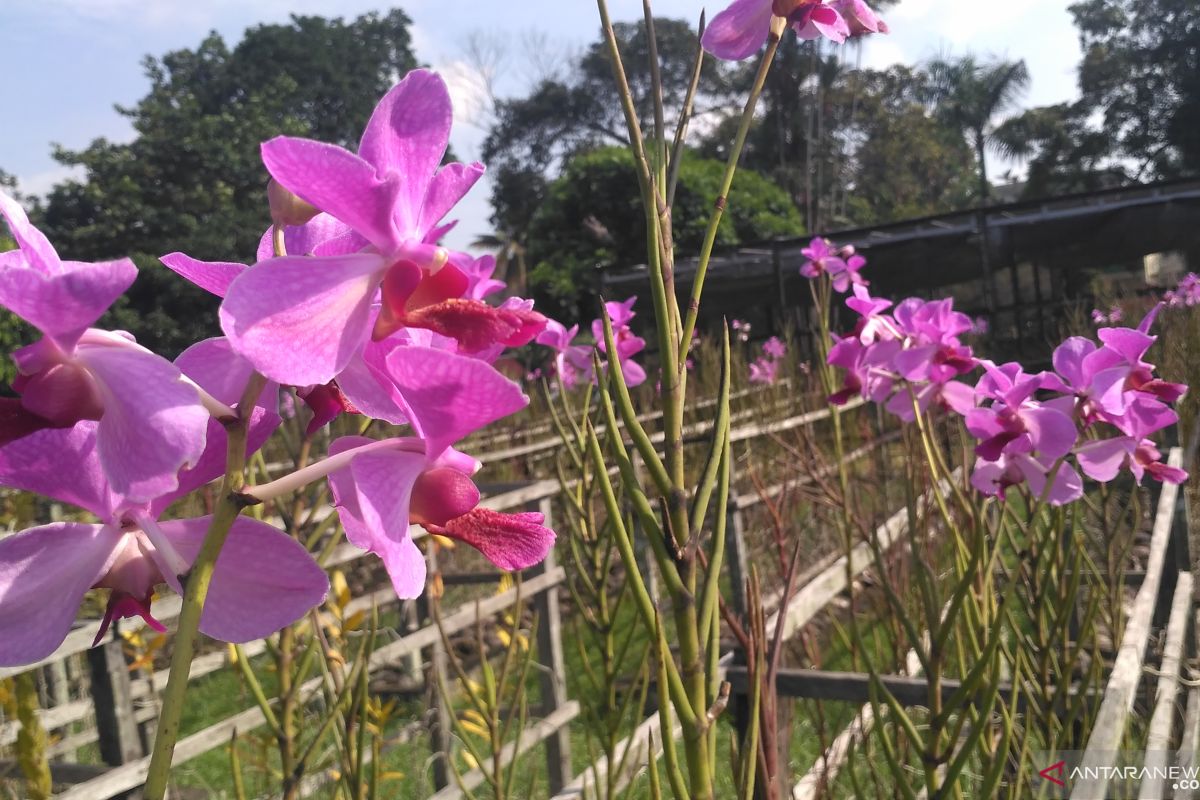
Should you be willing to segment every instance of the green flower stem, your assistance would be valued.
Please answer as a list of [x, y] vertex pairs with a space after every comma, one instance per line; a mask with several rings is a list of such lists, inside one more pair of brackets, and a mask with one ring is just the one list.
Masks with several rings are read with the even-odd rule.
[[[723, 328], [721, 373], [716, 417], [713, 425], [712, 442], [701, 477], [694, 496], [690, 517], [690, 529], [702, 530], [713, 490], [718, 480], [718, 471], [728, 445], [728, 431], [730, 423], [730, 403], [731, 359], [728, 327]], [[718, 502], [727, 498], [719, 496]]]
[[[624, 445], [619, 436], [611, 436], [610, 442], [626, 492], [630, 497], [635, 512], [655, 553], [662, 576], [670, 592], [674, 597], [686, 591], [674, 560], [666, 552], [664, 541], [664, 533], [646, 495], [637, 484], [635, 472]], [[614, 412], [607, 392], [599, 392], [609, 430], [616, 430]]]
[[[664, 497], [669, 496], [672, 489], [672, 483], [653, 443], [638, 419], [624, 376], [619, 358], [610, 358], [608, 367], [610, 376], [609, 382], [616, 390], [615, 400], [629, 434], [645, 465], [655, 486]], [[608, 353], [616, 353], [616, 345], [611, 323], [606, 311], [602, 311], [601, 317], [603, 324], [605, 344]], [[609, 435], [620, 436], [619, 430], [612, 428]]]
[[267, 699], [264, 691], [254, 672], [242, 645], [238, 644], [234, 646], [238, 666], [255, 701], [262, 712], [267, 725], [278, 740], [283, 740], [284, 732], [275, 714], [271, 704]]
[[[630, 144], [635, 160], [647, 223], [647, 250], [648, 266], [658, 331], [664, 387], [664, 400], [670, 400], [669, 376], [675, 372], [677, 350], [671, 346], [677, 332], [671, 323], [672, 315], [669, 305], [676, 303], [673, 291], [668, 292], [664, 281], [659, 213], [660, 197], [645, 149], [645, 144], [632, 94], [624, 68], [608, 9], [606, 0], [596, 0], [605, 40], [630, 138]], [[664, 407], [664, 424], [667, 430], [671, 428]]]
[[754, 120], [754, 112], [780, 41], [783, 23], [780, 18], [773, 18], [771, 31], [749, 96], [745, 105], [737, 133], [728, 159], [725, 173], [700, 253], [700, 257], [693, 281], [692, 291], [683, 325], [679, 362], [685, 362], [697, 319], [702, 289], [731, 186], [750, 128]]
[[245, 482], [246, 446], [249, 414], [265, 384], [265, 379], [256, 373], [251, 376], [240, 402], [238, 418], [227, 425], [227, 465], [219, 502], [215, 510], [199, 554], [187, 575], [179, 576], [185, 590], [176, 633], [167, 684], [163, 693], [158, 726], [144, 792], [145, 800], [163, 800], [166, 793], [174, 748], [180, 733], [180, 723], [201, 616], [211, 582], [216, 561], [234, 522], [246, 504], [239, 494]]
[[[589, 421], [588, 426], [588, 448], [601, 490], [603, 499], [621, 556], [626, 568], [628, 582], [632, 585], [637, 607], [646, 625], [652, 629], [656, 622], [657, 612], [640, 573], [628, 531], [624, 523], [618, 502], [608, 475], [598, 438]], [[685, 727], [698, 728], [699, 718], [685, 690], [679, 673], [672, 659], [667, 659], [668, 682], [670, 698]]]

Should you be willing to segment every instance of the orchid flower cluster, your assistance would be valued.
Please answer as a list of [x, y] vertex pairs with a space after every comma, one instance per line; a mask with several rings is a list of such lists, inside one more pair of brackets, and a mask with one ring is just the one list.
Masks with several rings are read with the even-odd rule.
[[[492, 306], [482, 300], [504, 286], [491, 278], [495, 260], [447, 251], [437, 243], [451, 226], [442, 220], [484, 172], [482, 164], [442, 164], [452, 119], [450, 96], [440, 76], [422, 69], [409, 74], [376, 106], [356, 154], [327, 143], [281, 136], [262, 144], [263, 161], [273, 180], [268, 191], [274, 227], [263, 236], [253, 265], [201, 261], [179, 252], [165, 255], [162, 263], [222, 300], [219, 316], [224, 336], [194, 344], [173, 363], [139, 345], [126, 333], [91, 327], [137, 276], [131, 260], [95, 263], [64, 262], [16, 202], [0, 193], [0, 209], [19, 248], [0, 255], [0, 303], [42, 333], [42, 339], [13, 353], [19, 373], [0, 416], [0, 485], [36, 492], [93, 513], [98, 523], [59, 522], [0, 539], [0, 666], [44, 659], [63, 641], [89, 588], [111, 590], [97, 642], [114, 619], [137, 616], [161, 630], [150, 609], [155, 587], [163, 583], [182, 593], [212, 518], [163, 518], [174, 501], [226, 473], [227, 427], [244, 425], [247, 454], [260, 449], [280, 423], [281, 399], [296, 395], [313, 410], [310, 434], [345, 412], [411, 427], [411, 435], [380, 440], [346, 436], [333, 441], [327, 458], [268, 484], [243, 489], [238, 503], [249, 507], [326, 478], [349, 542], [380, 556], [399, 597], [416, 597], [425, 585], [425, 560], [409, 534], [410, 523], [470, 544], [503, 570], [525, 569], [544, 558], [555, 537], [539, 513], [503, 514], [482, 507], [472, 476], [482, 465], [453, 446], [475, 431], [527, 405], [527, 396], [491, 365], [504, 348], [526, 344], [544, 331], [548, 322], [520, 297]], [[199, 629], [214, 638], [237, 643], [262, 638], [296, 620], [325, 598], [329, 579], [301, 544], [264, 522], [237, 516], [215, 563]]]
[[1163, 300], [1171, 308], [1188, 307], [1200, 304], [1200, 276], [1195, 273], [1187, 273], [1179, 282], [1175, 288], [1164, 293]]
[[1097, 308], [1092, 310], [1090, 316], [1093, 323], [1098, 325], [1119, 323], [1123, 318], [1124, 314], [1122, 307], [1118, 304], [1113, 304], [1107, 311]]
[[776, 20], [782, 20], [803, 40], [825, 38], [840, 44], [848, 38], [874, 33], [887, 33], [888, 27], [863, 0], [737, 0], [715, 16], [705, 31], [702, 41], [704, 48], [717, 58], [728, 60], [744, 60], [762, 48]]
[[785, 343], [777, 337], [771, 337], [762, 345], [762, 355], [749, 365], [749, 382], [755, 384], [774, 385], [778, 377], [779, 364], [786, 354], [787, 350]]
[[[542, 374], [557, 374], [567, 388], [598, 380], [593, 367], [593, 346], [572, 343], [579, 331], [579, 324], [567, 328], [555, 320], [548, 320], [543, 331], [537, 336], [536, 342], [551, 349], [555, 353], [553, 364]], [[646, 382], [646, 371], [633, 358], [645, 349], [645, 340], [633, 333], [630, 324], [636, 315], [632, 309], [638, 297], [633, 296], [622, 302], [605, 302], [605, 311], [612, 325], [618, 360], [628, 387], [634, 387]], [[601, 357], [609, 358], [604, 337], [603, 320], [598, 318], [592, 322], [592, 334]]]
[[[1026, 485], [1032, 494], [1058, 506], [1076, 500], [1084, 493], [1081, 472], [1095, 481], [1110, 482], [1125, 468], [1140, 482], [1147, 473], [1155, 480], [1179, 483], [1186, 479], [1186, 472], [1166, 465], [1150, 436], [1176, 422], [1179, 416], [1168, 406], [1183, 396], [1187, 387], [1159, 379], [1145, 357], [1157, 338], [1148, 332], [1161, 305], [1152, 310], [1136, 329], [1109, 327], [1098, 330], [1099, 343], [1084, 337], [1070, 337], [1053, 352], [1053, 370], [1029, 375], [1016, 361], [1000, 365], [977, 357], [961, 338], [975, 327], [970, 317], [953, 309], [953, 300], [906, 299], [893, 308], [890, 300], [871, 297], [864, 282], [853, 282], [853, 292], [845, 304], [859, 316], [853, 332], [834, 340], [827, 363], [844, 370], [843, 386], [829, 398], [838, 405], [857, 395], [881, 405], [907, 423], [930, 412], [944, 411], [962, 416], [967, 432], [978, 441], [971, 483], [982, 493], [1002, 497], [1010, 486]], [[965, 379], [979, 368], [984, 373], [973, 385]], [[823, 271], [834, 281], [842, 274], [828, 268]]]

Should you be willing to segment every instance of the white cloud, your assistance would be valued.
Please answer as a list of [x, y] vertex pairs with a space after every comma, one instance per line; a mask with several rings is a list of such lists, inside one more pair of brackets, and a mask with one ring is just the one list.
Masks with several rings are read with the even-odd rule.
[[863, 68], [881, 70], [897, 63], [912, 63], [913, 59], [908, 54], [904, 47], [895, 40], [889, 38], [876, 36], [871, 38], [864, 44], [863, 57]]
[[18, 176], [18, 189], [23, 194], [37, 196], [44, 196], [57, 184], [70, 179], [81, 179], [84, 175], [84, 169], [79, 166], [61, 166], [56, 168], [23, 176]]

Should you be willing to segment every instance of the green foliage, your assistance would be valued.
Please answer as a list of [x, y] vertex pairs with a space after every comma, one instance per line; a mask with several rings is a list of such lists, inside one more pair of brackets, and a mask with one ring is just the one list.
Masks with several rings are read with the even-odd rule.
[[151, 89], [134, 107], [121, 109], [138, 134], [132, 142], [120, 145], [100, 138], [81, 151], [56, 150], [55, 157], [63, 164], [82, 167], [86, 177], [55, 186], [39, 216], [41, 225], [66, 259], [99, 260], [131, 256], [141, 269], [137, 283], [102, 324], [129, 329], [146, 345], [169, 356], [215, 331], [216, 299], [182, 281], [156, 262], [159, 255], [178, 250], [201, 259], [253, 262], [260, 235], [269, 223], [264, 189], [267, 178], [259, 157], [259, 143], [278, 134], [303, 135], [349, 145], [356, 140], [377, 101], [399, 75], [415, 66], [406, 14], [397, 9], [385, 15], [368, 14], [351, 21], [296, 16], [289, 24], [255, 26], [232, 50], [215, 32], [195, 48], [144, 60]]
[[[567, 164], [561, 177], [549, 185], [547, 195], [534, 216], [528, 233], [528, 259], [531, 266], [530, 285], [539, 307], [552, 316], [566, 320], [594, 318], [600, 270], [629, 267], [645, 261], [645, 219], [640, 199], [629, 190], [637, 181], [633, 158], [625, 148], [605, 147], [576, 157]], [[787, 193], [759, 174], [744, 169], [737, 174], [728, 201], [728, 210], [718, 238], [718, 246], [727, 247], [803, 233], [803, 224]], [[698, 251], [724, 169], [723, 163], [688, 153], [682, 160], [673, 216], [676, 248], [683, 254]]]
[[[10, 353], [31, 341], [32, 329], [17, 316], [6, 310], [0, 309], [0, 351]], [[10, 358], [0, 359], [0, 385], [8, 386], [16, 375], [16, 368]], [[8, 235], [0, 233], [0, 253], [11, 250], [16, 248], [16, 242]], [[0, 172], [0, 184], [4, 183], [4, 175]]]
[[938, 117], [949, 127], [962, 133], [974, 148], [979, 172], [979, 201], [985, 204], [989, 201], [990, 191], [986, 166], [986, 148], [993, 143], [995, 119], [1016, 104], [1029, 85], [1030, 75], [1023, 60], [1014, 62], [999, 60], [981, 62], [972, 55], [959, 58], [933, 60], [927, 68], [930, 79], [926, 91]]
[[1100, 128], [1111, 136], [1114, 156], [1135, 162], [1134, 177], [1169, 178], [1200, 171], [1200, 6], [1193, 0], [1082, 0], [1069, 7], [1079, 29], [1084, 58], [1078, 74], [1083, 103], [1088, 110], [1104, 115]]
[[[627, 135], [619, 98], [614, 85], [607, 50], [598, 38], [561, 75], [541, 81], [527, 96], [501, 100], [495, 106], [496, 121], [483, 144], [482, 155], [491, 175], [496, 248], [502, 252], [523, 253], [535, 213], [546, 197], [554, 176], [573, 156], [606, 146], [626, 144]], [[679, 20], [659, 19], [654, 22], [667, 118], [674, 118], [686, 95], [697, 48], [695, 25]], [[615, 23], [614, 30], [644, 131], [653, 121], [648, 42], [644, 23]], [[709, 57], [704, 63], [698, 108], [719, 105], [730, 97], [732, 67]]]
[[974, 155], [959, 133], [943, 125], [919, 100], [928, 78], [921, 71], [899, 65], [881, 72], [867, 71], [850, 76], [848, 90], [858, 101], [856, 124], [862, 138], [851, 164], [844, 216], [848, 222], [861, 225], [929, 215], [964, 207], [969, 204], [975, 168]]

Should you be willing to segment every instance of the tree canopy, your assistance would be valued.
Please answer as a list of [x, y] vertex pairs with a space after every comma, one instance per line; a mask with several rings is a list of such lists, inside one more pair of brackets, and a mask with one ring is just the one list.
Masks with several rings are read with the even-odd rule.
[[[637, 181], [633, 159], [627, 149], [611, 145], [569, 159], [561, 176], [549, 184], [546, 195], [531, 221], [527, 243], [531, 290], [540, 308], [552, 316], [567, 320], [588, 319], [597, 315], [596, 295], [600, 270], [630, 267], [645, 261], [644, 237], [645, 217], [638, 198], [630, 189]], [[729, 196], [728, 211], [718, 239], [718, 246], [732, 246], [803, 233], [803, 223], [787, 192], [748, 168], [737, 173]], [[711, 210], [712, 198], [718, 195], [725, 164], [687, 153], [681, 163], [673, 217], [676, 243], [683, 253], [698, 251]]]
[[145, 344], [168, 355], [211, 333], [215, 299], [179, 279], [156, 262], [159, 255], [179, 249], [204, 260], [253, 261], [259, 236], [269, 223], [265, 193], [266, 175], [259, 156], [259, 143], [278, 134], [303, 135], [347, 145], [355, 144], [378, 98], [406, 71], [418, 65], [411, 49], [408, 17], [398, 9], [385, 15], [367, 14], [351, 21], [295, 16], [289, 24], [255, 26], [232, 48], [213, 32], [193, 50], [181, 50], [143, 61], [152, 88], [135, 106], [118, 110], [130, 120], [137, 135], [129, 144], [98, 139], [81, 151], [56, 150], [55, 156], [62, 164], [83, 167], [84, 176], [54, 187], [41, 210], [39, 222], [64, 256], [84, 261], [132, 256], [141, 270], [136, 284], [104, 322], [131, 331]]

